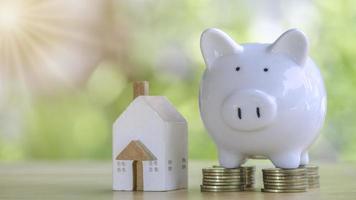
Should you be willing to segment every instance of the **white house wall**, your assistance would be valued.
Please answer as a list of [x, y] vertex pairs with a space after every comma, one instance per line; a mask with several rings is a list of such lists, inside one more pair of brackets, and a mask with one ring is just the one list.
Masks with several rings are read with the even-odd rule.
[[124, 190], [128, 191], [132, 190], [133, 179], [132, 168], [132, 161], [128, 161], [116, 160], [114, 161], [113, 162], [113, 189], [116, 190]]
[[166, 125], [169, 131], [168, 131], [170, 139], [168, 139], [166, 144], [167, 148], [166, 155], [167, 173], [166, 178], [166, 189], [168, 190], [172, 189], [187, 188], [188, 168], [188, 157], [187, 146], [188, 142], [187, 133], [187, 127], [186, 123], [166, 123]]
[[164, 159], [159, 159], [156, 161], [145, 161], [144, 168], [144, 190], [147, 191], [164, 191], [165, 189], [165, 177], [166, 173], [164, 165]]
[[[158, 114], [153, 111], [151, 107], [136, 99], [130, 105], [114, 124], [113, 145], [113, 163], [116, 163], [115, 157], [133, 140], [139, 140], [157, 157], [157, 166], [154, 166], [152, 173], [150, 170], [149, 161], [143, 161], [144, 179], [144, 190], [162, 190], [165, 186], [165, 168], [164, 163], [167, 135], [164, 123], [160, 118]], [[113, 190], [132, 190], [132, 180], [132, 172], [122, 173], [117, 172], [117, 166], [113, 166]], [[156, 167], [158, 171], [154, 171]]]

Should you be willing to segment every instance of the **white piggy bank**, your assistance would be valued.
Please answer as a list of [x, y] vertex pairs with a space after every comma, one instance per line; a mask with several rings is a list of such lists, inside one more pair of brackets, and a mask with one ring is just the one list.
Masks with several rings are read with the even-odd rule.
[[289, 30], [283, 34], [272, 44], [251, 43], [243, 44], [237, 44], [225, 33], [217, 29], [207, 29], [201, 36], [201, 49], [206, 65], [206, 69], [202, 79], [199, 98], [201, 118], [207, 130], [216, 143], [219, 153], [220, 165], [229, 168], [237, 167], [244, 163], [247, 158], [254, 156], [264, 156], [270, 159], [276, 167], [285, 168], [296, 168], [300, 165], [308, 164], [309, 160], [307, 150], [316, 139], [323, 124], [326, 111], [326, 94], [320, 72], [314, 63], [308, 56], [308, 43], [304, 34], [296, 29]]

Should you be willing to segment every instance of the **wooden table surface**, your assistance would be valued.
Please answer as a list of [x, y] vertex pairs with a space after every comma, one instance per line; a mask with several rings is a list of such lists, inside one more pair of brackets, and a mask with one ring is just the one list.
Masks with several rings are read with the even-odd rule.
[[111, 189], [111, 163], [81, 162], [70, 162], [46, 163], [42, 162], [32, 163], [20, 163], [14, 164], [0, 163], [0, 199], [83, 199], [88, 200], [93, 199], [97, 200], [102, 199], [118, 200], [119, 199], [146, 199], [150, 200], [179, 199], [251, 199], [255, 200], [264, 199], [325, 199], [339, 200], [340, 199], [356, 199], [356, 163], [328, 164], [318, 164], [320, 168], [321, 184], [321, 188], [312, 190], [305, 193], [276, 194], [259, 192], [262, 184], [261, 175], [261, 168], [270, 167], [269, 163], [262, 161], [253, 161], [247, 164], [257, 165], [257, 191], [247, 192], [213, 193], [201, 193], [199, 187], [201, 180], [201, 168], [210, 166], [217, 163], [215, 162], [190, 161], [189, 166], [189, 189], [166, 192], [113, 192]]

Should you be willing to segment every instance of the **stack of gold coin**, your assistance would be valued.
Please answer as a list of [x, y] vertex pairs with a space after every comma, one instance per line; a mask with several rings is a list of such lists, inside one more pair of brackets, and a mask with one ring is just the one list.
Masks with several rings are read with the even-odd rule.
[[242, 170], [242, 174], [243, 190], [246, 191], [254, 190], [255, 176], [255, 167], [253, 166], [242, 166], [240, 167]]
[[320, 187], [319, 178], [320, 178], [318, 170], [318, 166], [309, 165], [304, 168], [306, 168], [308, 183], [308, 188], [318, 188]]
[[270, 168], [268, 169], [264, 169], [262, 170], [263, 174], [263, 179], [264, 187], [262, 190], [262, 192], [287, 193], [292, 192], [306, 192], [306, 190], [308, 186], [308, 181], [305, 168], [288, 169], [274, 168]]
[[254, 183], [254, 179], [255, 167], [242, 167], [229, 169], [218, 166], [214, 166], [211, 168], [206, 168], [202, 169], [203, 177], [201, 188], [201, 192], [233, 192], [253, 189]]

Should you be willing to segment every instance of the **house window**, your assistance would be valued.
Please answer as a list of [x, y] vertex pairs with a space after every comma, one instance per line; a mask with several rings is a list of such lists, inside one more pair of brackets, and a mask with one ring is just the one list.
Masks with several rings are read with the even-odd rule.
[[118, 161], [117, 162], [118, 167], [120, 167], [121, 163], [122, 162]]
[[186, 161], [186, 159], [184, 158], [182, 158], [182, 162], [185, 163]]
[[186, 165], [184, 163], [182, 166], [182, 169], [186, 169]]
[[120, 174], [121, 171], [121, 168], [117, 168], [117, 170]]
[[157, 166], [157, 160], [156, 160], [152, 162], [155, 164], [153, 165]]
[[122, 166], [125, 166], [125, 162], [123, 160], [121, 163]]
[[168, 164], [172, 164], [172, 160], [168, 160]]
[[153, 168], [151, 167], [149, 167], [149, 172], [153, 172]]
[[153, 164], [153, 162], [151, 161], [149, 161], [149, 166], [152, 166]]
[[156, 172], [158, 172], [158, 167], [155, 167], [154, 170]]
[[168, 171], [172, 171], [172, 166], [169, 166], [168, 169]]
[[124, 167], [122, 168], [122, 172], [125, 172], [126, 171]]

